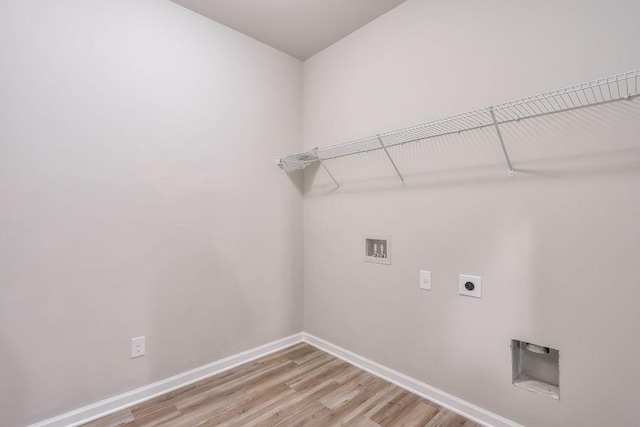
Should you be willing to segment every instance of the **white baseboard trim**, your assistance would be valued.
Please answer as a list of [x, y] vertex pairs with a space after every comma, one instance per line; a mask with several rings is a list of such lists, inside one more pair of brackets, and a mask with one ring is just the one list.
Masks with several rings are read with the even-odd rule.
[[303, 333], [303, 341], [340, 359], [422, 397], [477, 423], [490, 427], [524, 427], [512, 421], [429, 385], [347, 350], [308, 333]]
[[237, 354], [174, 376], [92, 404], [31, 425], [30, 427], [71, 427], [80, 425], [119, 411], [151, 399], [166, 393], [202, 380], [277, 351], [287, 348], [302, 341], [302, 332]]
[[523, 427], [521, 425], [417, 380], [308, 333], [302, 332], [243, 352], [168, 378], [104, 400], [83, 407], [34, 424], [28, 427], [74, 427], [114, 413], [172, 391], [210, 377], [264, 356], [289, 347], [303, 341], [313, 346], [424, 398], [482, 425], [490, 427]]

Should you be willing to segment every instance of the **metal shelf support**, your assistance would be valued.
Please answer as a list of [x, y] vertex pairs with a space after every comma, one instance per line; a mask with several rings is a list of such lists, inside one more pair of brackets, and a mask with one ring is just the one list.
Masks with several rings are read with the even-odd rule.
[[513, 178], [514, 174], [514, 170], [507, 151], [496, 117], [493, 106], [489, 106], [489, 111], [499, 139], [501, 146], [503, 152], [508, 166], [508, 176]]
[[322, 159], [319, 155], [318, 153], [318, 149], [317, 147], [312, 150], [315, 156], [320, 163], [320, 164], [324, 169], [333, 181], [338, 189], [340, 188], [340, 185], [328, 169]]
[[380, 144], [391, 163], [400, 179], [403, 186], [405, 183], [403, 177], [400, 172], [393, 159], [390, 155], [380, 136], [378, 135], [377, 134], [377, 138]]

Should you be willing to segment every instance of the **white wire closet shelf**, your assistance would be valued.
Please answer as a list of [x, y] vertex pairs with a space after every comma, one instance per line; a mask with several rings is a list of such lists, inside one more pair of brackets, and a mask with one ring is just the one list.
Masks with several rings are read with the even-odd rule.
[[304, 169], [308, 165], [319, 162], [339, 188], [338, 183], [325, 165], [323, 161], [376, 150], [384, 150], [402, 182], [405, 183], [402, 175], [386, 148], [482, 128], [494, 127], [505, 157], [509, 175], [513, 176], [513, 168], [500, 131], [500, 125], [517, 121], [619, 101], [632, 99], [639, 96], [640, 69], [631, 71], [500, 104], [491, 106], [409, 127], [364, 138], [282, 157], [276, 157], [276, 164], [286, 170]]

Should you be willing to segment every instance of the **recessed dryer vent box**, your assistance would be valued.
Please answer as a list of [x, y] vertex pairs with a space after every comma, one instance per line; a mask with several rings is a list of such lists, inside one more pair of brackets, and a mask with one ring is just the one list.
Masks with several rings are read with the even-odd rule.
[[559, 375], [559, 351], [548, 347], [517, 340], [511, 340], [512, 362], [512, 380], [514, 385], [536, 393], [541, 394], [556, 400], [560, 400]]
[[364, 235], [364, 252], [363, 261], [368, 262], [384, 264], [391, 264], [390, 235]]

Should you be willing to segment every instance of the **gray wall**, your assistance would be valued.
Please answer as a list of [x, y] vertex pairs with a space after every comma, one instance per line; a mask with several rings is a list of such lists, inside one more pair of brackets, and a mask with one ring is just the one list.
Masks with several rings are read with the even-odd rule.
[[[167, 1], [145, 0], [85, 1], [3, 0], [0, 4], [0, 425], [17, 426], [41, 420], [300, 331], [302, 327], [302, 210], [299, 184], [273, 165], [273, 156], [301, 150], [301, 62]], [[147, 356], [130, 360], [130, 338], [146, 335]]]
[[[635, 385], [640, 379], [637, 357], [640, 347], [634, 340], [640, 320], [640, 282], [637, 276], [640, 241], [640, 99], [629, 102], [504, 126], [503, 132], [518, 172], [510, 179], [493, 129], [414, 144], [390, 150], [408, 183], [403, 189], [383, 153], [377, 152], [326, 162], [343, 187], [335, 192], [325, 172], [316, 168], [305, 172], [304, 226], [305, 330], [529, 427], [637, 425]], [[639, 1], [432, 1], [410, 0], [304, 63], [304, 144], [307, 149], [366, 136], [640, 67]], [[560, 402], [512, 386], [509, 341], [514, 338], [560, 349]], [[390, 266], [362, 262], [362, 234], [391, 234], [392, 262]], [[483, 277], [483, 298], [479, 300], [456, 295], [459, 272]], [[419, 269], [433, 272], [433, 291], [419, 291]]]

